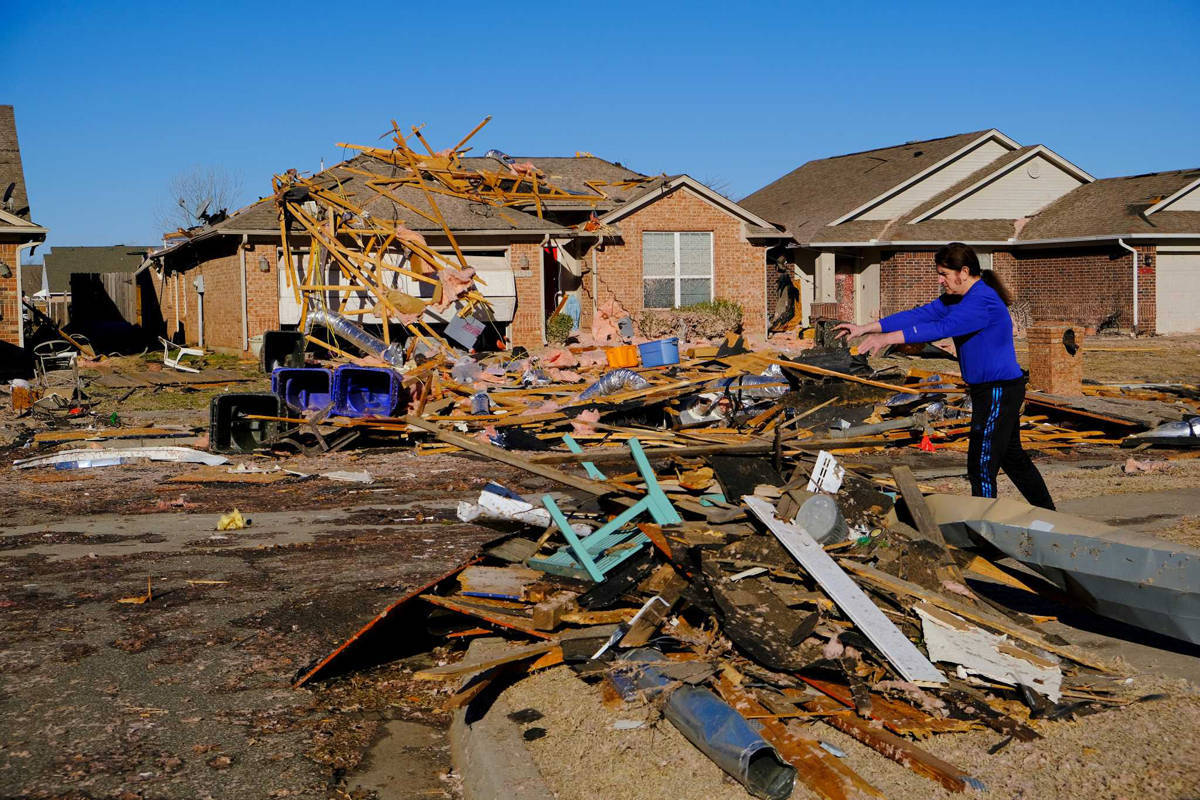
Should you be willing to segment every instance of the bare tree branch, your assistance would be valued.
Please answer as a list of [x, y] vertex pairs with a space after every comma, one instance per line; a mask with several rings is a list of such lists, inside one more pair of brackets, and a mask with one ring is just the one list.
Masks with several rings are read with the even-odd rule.
[[167, 198], [160, 208], [156, 219], [163, 231], [172, 231], [178, 228], [189, 228], [208, 223], [218, 216], [237, 207], [240, 201], [243, 188], [242, 178], [224, 167], [198, 165], [172, 177], [168, 183]]

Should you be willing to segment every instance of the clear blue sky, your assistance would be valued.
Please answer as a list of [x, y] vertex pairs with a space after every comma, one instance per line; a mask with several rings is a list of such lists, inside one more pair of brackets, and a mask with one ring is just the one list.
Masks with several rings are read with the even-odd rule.
[[14, 104], [34, 220], [51, 228], [48, 246], [157, 242], [156, 209], [167, 203], [169, 178], [196, 165], [220, 165], [242, 177], [246, 202], [270, 192], [270, 175], [292, 167], [308, 171], [343, 158], [336, 141], [372, 144], [394, 118], [404, 126], [423, 122], [434, 146], [449, 146], [488, 113], [495, 119], [473, 143], [479, 151], [494, 147], [516, 155], [569, 155], [581, 149], [648, 173], [686, 172], [740, 198], [810, 159], [995, 126], [1024, 144], [1044, 143], [1097, 177], [1200, 167], [1200, 3], [787, 3], [401, 3], [395, 2], [177, 3], [115, 2], [8, 3], [0, 14], [0, 103]]

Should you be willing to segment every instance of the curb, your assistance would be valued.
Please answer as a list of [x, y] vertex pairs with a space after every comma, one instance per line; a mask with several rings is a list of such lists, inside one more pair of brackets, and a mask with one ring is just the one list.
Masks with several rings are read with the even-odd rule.
[[[522, 739], [520, 726], [498, 713], [486, 714], [481, 718], [468, 723], [471, 705], [454, 711], [449, 732], [452, 763], [461, 780], [465, 800], [554, 800], [555, 796], [545, 783]], [[484, 640], [473, 642], [467, 653], [489, 649]]]

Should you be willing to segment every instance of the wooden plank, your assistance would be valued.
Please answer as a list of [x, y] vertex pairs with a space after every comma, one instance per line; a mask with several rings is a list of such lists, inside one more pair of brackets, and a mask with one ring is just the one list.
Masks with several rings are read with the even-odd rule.
[[[674, 448], [652, 448], [643, 450], [647, 458], [686, 457], [717, 454], [758, 454], [771, 452], [774, 443], [768, 441], [745, 444], [685, 445]], [[590, 461], [594, 463], [610, 463], [631, 461], [632, 457], [628, 450], [623, 448], [590, 448], [578, 453], [556, 453], [533, 456], [528, 461], [537, 464], [552, 464], [575, 463]]]
[[[939, 758], [910, 742], [888, 731], [876, 727], [858, 717], [848, 715], [833, 714], [821, 718], [822, 722], [835, 728], [920, 775], [932, 779], [951, 791], [962, 792], [969, 786], [980, 791], [986, 790], [984, 784], [961, 769]], [[828, 698], [816, 697], [801, 704], [808, 710], [830, 712], [840, 710], [839, 703]]]
[[[929, 390], [882, 382], [864, 378], [811, 365], [782, 359], [766, 359], [772, 364], [777, 364], [783, 368], [828, 377], [833, 377], [848, 381], [896, 392], [916, 395], [925, 393]], [[950, 388], [952, 389], [938, 389], [937, 393], [963, 394], [965, 389]]]
[[143, 428], [118, 428], [95, 431], [48, 431], [40, 432], [34, 435], [34, 442], [40, 444], [50, 444], [68, 441], [85, 440], [98, 440], [133, 438], [155, 438], [186, 437], [193, 436], [192, 432], [179, 430], [149, 427]]
[[670, 570], [664, 586], [643, 607], [630, 625], [628, 630], [619, 643], [621, 647], [630, 648], [644, 645], [658, 628], [689, 584], [670, 564], [664, 564], [659, 570]]
[[864, 633], [907, 681], [938, 685], [946, 683], [946, 678], [899, 630], [864, 593], [811, 536], [798, 527], [780, 520], [775, 516], [774, 508], [764, 500], [750, 496], [743, 496], [743, 502], [771, 531], [781, 543], [812, 576], [855, 624]]
[[529, 645], [510, 649], [500, 655], [475, 661], [466, 659], [456, 663], [422, 670], [414, 673], [413, 677], [422, 680], [441, 680], [457, 678], [475, 673], [487, 671], [499, 666], [529, 659], [542, 655], [559, 647], [558, 640], [548, 640]]
[[958, 565], [953, 561], [944, 538], [932, 512], [929, 508], [910, 468], [904, 465], [897, 465], [892, 468], [891, 473], [922, 538], [937, 545], [941, 550], [941, 557], [935, 573], [941, 582], [953, 582], [965, 588], [967, 584]]
[[548, 639], [552, 638], [549, 634], [533, 629], [531, 620], [525, 617], [503, 613], [473, 604], [426, 593], [419, 596], [421, 599], [438, 606], [480, 619], [494, 625], [523, 633], [534, 638], [543, 639]]
[[884, 798], [883, 794], [842, 761], [823, 749], [817, 740], [802, 736], [784, 722], [771, 718], [770, 710], [764, 706], [747, 691], [737, 686], [723, 674], [715, 683], [716, 689], [723, 699], [740, 714], [754, 717], [761, 730], [761, 734], [778, 752], [781, 757], [796, 768], [798, 777], [815, 793], [826, 800], [863, 800], [867, 798]]
[[526, 459], [492, 445], [482, 443], [475, 439], [445, 429], [420, 417], [405, 417], [408, 425], [431, 433], [444, 442], [518, 468], [598, 496], [613, 493], [615, 488], [607, 484], [567, 473]]
[[971, 606], [891, 575], [875, 568], [843, 558], [840, 562], [844, 569], [869, 582], [895, 594], [921, 599], [941, 608], [951, 611], [970, 620], [1034, 645], [1042, 649], [1064, 657], [1079, 664], [1104, 672], [1113, 672], [1112, 667], [1101, 662], [1075, 647], [1054, 644], [1038, 633], [1023, 627], [982, 606]]
[[925, 540], [932, 542], [945, 550], [946, 542], [932, 512], [929, 508], [910, 468], [904, 465], [898, 465], [891, 468], [891, 473], [915, 523], [917, 530]]
[[[935, 733], [962, 732], [973, 730], [979, 727], [971, 721], [933, 716], [899, 700], [873, 693], [870, 697], [871, 705], [869, 716], [894, 733], [901, 735], [910, 735], [922, 738]], [[856, 709], [856, 704], [848, 686], [799, 675], [801, 680], [849, 709]], [[794, 699], [798, 697], [801, 690], [784, 690], [784, 696]], [[798, 699], [807, 699], [811, 696], [806, 693]]]

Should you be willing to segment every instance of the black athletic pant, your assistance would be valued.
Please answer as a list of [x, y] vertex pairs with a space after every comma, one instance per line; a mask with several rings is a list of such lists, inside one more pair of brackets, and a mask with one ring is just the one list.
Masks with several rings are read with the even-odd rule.
[[1022, 448], [1020, 440], [1020, 412], [1025, 396], [1026, 377], [1013, 380], [971, 385], [969, 391], [972, 403], [972, 417], [968, 453], [968, 472], [973, 496], [996, 498], [996, 478], [1000, 469], [1004, 470], [1029, 504], [1051, 510], [1055, 508], [1042, 476], [1027, 453]]

